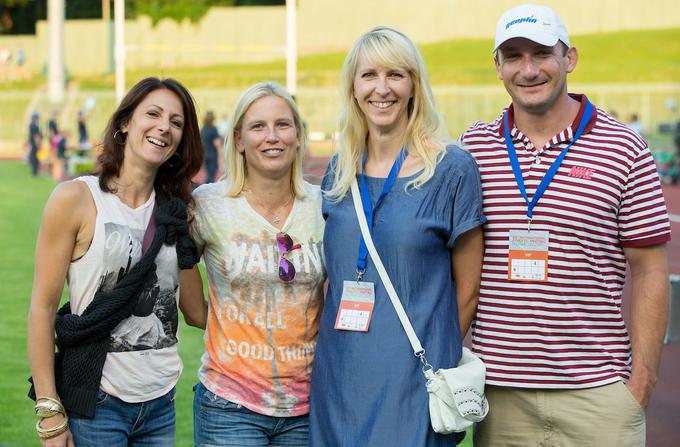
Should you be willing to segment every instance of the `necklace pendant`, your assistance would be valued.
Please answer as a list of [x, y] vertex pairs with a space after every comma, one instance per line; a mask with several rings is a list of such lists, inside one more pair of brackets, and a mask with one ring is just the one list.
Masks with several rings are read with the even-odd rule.
[[273, 223], [277, 225], [280, 223], [280, 219], [278, 215], [275, 215], [273, 218]]

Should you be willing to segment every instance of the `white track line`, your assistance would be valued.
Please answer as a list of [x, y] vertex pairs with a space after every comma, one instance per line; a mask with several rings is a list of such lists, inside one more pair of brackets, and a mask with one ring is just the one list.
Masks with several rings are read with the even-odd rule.
[[669, 214], [669, 218], [671, 222], [680, 223], [680, 215], [673, 214]]

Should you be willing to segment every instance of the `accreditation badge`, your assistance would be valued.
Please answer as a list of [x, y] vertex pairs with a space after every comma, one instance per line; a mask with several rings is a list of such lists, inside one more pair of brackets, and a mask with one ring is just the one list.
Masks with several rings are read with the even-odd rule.
[[509, 235], [508, 274], [508, 279], [512, 281], [529, 281], [544, 282], [548, 280], [548, 261], [549, 233], [545, 231], [510, 230]]
[[344, 281], [343, 287], [343, 291], [335, 324], [335, 329], [342, 330], [362, 332], [367, 332], [369, 327], [375, 300], [374, 284], [371, 282], [355, 281]]

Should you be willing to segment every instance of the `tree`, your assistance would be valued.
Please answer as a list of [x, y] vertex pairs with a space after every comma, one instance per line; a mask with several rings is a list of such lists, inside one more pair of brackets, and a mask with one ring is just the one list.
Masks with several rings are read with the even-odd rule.
[[180, 22], [186, 18], [193, 22], [197, 22], [206, 14], [210, 7], [217, 6], [234, 6], [234, 0], [178, 0], [171, 2], [159, 0], [128, 0], [126, 3], [126, 11], [128, 8], [128, 1], [130, 5], [130, 16], [135, 17], [141, 15], [146, 15], [150, 17], [153, 25], [155, 25], [163, 18], [168, 18]]

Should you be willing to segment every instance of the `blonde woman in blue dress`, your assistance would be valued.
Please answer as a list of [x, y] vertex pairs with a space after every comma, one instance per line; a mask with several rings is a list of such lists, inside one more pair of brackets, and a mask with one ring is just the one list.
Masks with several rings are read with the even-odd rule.
[[[379, 27], [361, 36], [349, 52], [342, 69], [343, 106], [339, 122], [339, 151], [333, 158], [321, 185], [324, 192], [323, 213], [326, 220], [324, 248], [329, 280], [312, 377], [310, 425], [310, 445], [314, 446], [352, 447], [357, 446], [450, 446], [462, 436], [436, 434], [430, 427], [427, 394], [419, 360], [415, 356], [370, 257], [360, 247], [361, 234], [349, 191], [353, 179], [358, 178], [364, 205], [372, 204], [372, 237], [388, 273], [419, 338], [427, 350], [429, 361], [441, 369], [455, 367], [461, 355], [462, 341], [476, 310], [483, 248], [481, 194], [478, 169], [472, 157], [454, 144], [446, 146], [421, 55], [410, 39], [395, 29]], [[346, 284], [359, 280], [374, 285], [372, 315], [366, 331], [355, 331], [336, 323]]]

